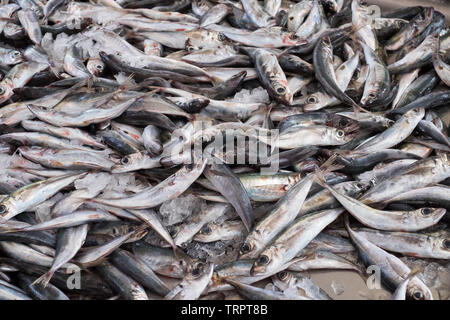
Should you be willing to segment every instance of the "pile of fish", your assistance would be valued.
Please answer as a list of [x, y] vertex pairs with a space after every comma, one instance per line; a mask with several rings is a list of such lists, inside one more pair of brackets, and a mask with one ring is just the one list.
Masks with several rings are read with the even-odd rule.
[[450, 110], [450, 33], [444, 15], [431, 7], [409, 7], [387, 13], [359, 0], [208, 0], [93, 0], [88, 2], [59, 0], [5, 0], [0, 7], [0, 299], [292, 299], [303, 300], [332, 298], [304, 273], [319, 270], [349, 270], [367, 279], [371, 274], [365, 271], [378, 267], [382, 287], [392, 294], [392, 299], [450, 299], [450, 233], [449, 229], [450, 189], [450, 143], [447, 135]]

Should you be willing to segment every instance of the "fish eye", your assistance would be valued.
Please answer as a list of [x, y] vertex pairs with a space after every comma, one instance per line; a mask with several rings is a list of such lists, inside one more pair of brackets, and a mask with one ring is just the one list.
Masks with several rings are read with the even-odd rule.
[[168, 230], [171, 237], [174, 238], [176, 236], [178, 232], [176, 228], [174, 228], [169, 230]]
[[115, 227], [113, 228], [112, 229], [112, 233], [115, 237], [116, 236], [120, 234], [120, 232], [119, 228]]
[[5, 93], [5, 89], [2, 87], [0, 87], [0, 95], [4, 94]]
[[418, 290], [413, 293], [413, 298], [416, 300], [422, 300], [424, 297], [423, 293], [420, 291]]
[[374, 93], [369, 93], [368, 97], [369, 96], [371, 98], [375, 98], [376, 96], [376, 94]]
[[450, 239], [445, 239], [443, 242], [443, 247], [446, 249], [450, 249]]
[[337, 132], [337, 136], [339, 137], [343, 137], [345, 133], [343, 132], [345, 131], [339, 130]]
[[287, 278], [288, 274], [286, 271], [282, 271], [278, 273], [277, 276], [279, 279], [283, 281], [284, 280]]
[[358, 189], [363, 189], [363, 185], [361, 183], [357, 183], [356, 186]]
[[13, 51], [13, 56], [15, 56], [16, 57], [21, 55], [22, 54], [18, 51]]
[[102, 70], [103, 68], [103, 66], [99, 64], [97, 65], [96, 66], [96, 67], [98, 70]]
[[295, 33], [291, 35], [291, 39], [294, 39], [295, 40], [300, 38], [298, 37]]
[[200, 271], [199, 268], [195, 268], [194, 270], [193, 268], [192, 275], [195, 276], [199, 276], [200, 275]]
[[2, 215], [6, 213], [7, 211], [7, 206], [2, 204], [0, 206], [0, 214], [2, 214]]
[[241, 251], [242, 253], [246, 253], [250, 251], [251, 249], [250, 245], [246, 243], [244, 243], [241, 247]]
[[422, 215], [427, 216], [431, 214], [432, 212], [433, 211], [429, 208], [423, 208], [421, 211]]
[[121, 163], [124, 164], [130, 163], [129, 162], [129, 158], [128, 157], [124, 157], [121, 159]]
[[219, 32], [218, 35], [218, 39], [219, 41], [223, 41], [227, 38], [226, 37], [222, 32]]
[[189, 52], [193, 52], [194, 51], [194, 47], [190, 46], [189, 46], [185, 49]]
[[289, 19], [289, 20], [293, 21], [291, 20], [294, 20], [294, 16], [290, 16]]
[[317, 103], [317, 98], [314, 96], [310, 96], [307, 101], [308, 103], [313, 104]]
[[277, 93], [280, 94], [284, 94], [286, 90], [284, 90], [286, 89], [282, 87], [278, 87], [276, 90]]
[[258, 258], [257, 263], [260, 265], [266, 265], [268, 264], [270, 260], [268, 256], [266, 255], [262, 255]]
[[210, 234], [212, 230], [211, 229], [209, 226], [204, 226], [201, 230], [202, 233], [205, 234]]
[[195, 275], [194, 272], [196, 269], [198, 272], [197, 276], [199, 274], [200, 274], [203, 269], [204, 269], [205, 265], [204, 263], [200, 262], [198, 262], [195, 267], [192, 273]]

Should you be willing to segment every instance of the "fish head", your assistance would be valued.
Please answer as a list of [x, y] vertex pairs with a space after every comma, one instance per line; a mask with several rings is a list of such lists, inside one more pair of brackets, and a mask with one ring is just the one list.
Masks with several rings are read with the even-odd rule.
[[258, 241], [256, 241], [253, 237], [249, 236], [240, 247], [240, 254], [239, 259], [249, 259], [256, 258], [257, 255], [261, 250], [262, 249]]
[[349, 183], [349, 190], [353, 197], [361, 195], [365, 192], [369, 190], [371, 188], [372, 184], [370, 181], [353, 181]]
[[350, 141], [355, 137], [356, 133], [347, 133], [343, 130], [335, 128], [328, 128], [324, 133], [328, 136], [327, 139], [330, 143], [338, 145], [342, 145], [349, 142]]
[[24, 61], [24, 59], [22, 53], [18, 50], [13, 50], [9, 51], [5, 58], [5, 64], [10, 65], [14, 65]]
[[283, 43], [289, 46], [297, 46], [304, 45], [308, 43], [308, 41], [304, 39], [302, 39], [294, 32], [289, 33], [283, 37]]
[[6, 221], [17, 215], [19, 211], [16, 204], [14, 200], [11, 196], [9, 196], [5, 198], [0, 202], [0, 224], [2, 221]]
[[290, 272], [286, 270], [283, 270], [272, 276], [272, 280], [275, 286], [282, 290], [286, 290], [290, 285], [293, 279], [293, 274]]
[[250, 275], [255, 276], [266, 274], [272, 274], [279, 271], [281, 259], [278, 254], [277, 250], [278, 250], [276, 246], [273, 246], [265, 250], [256, 258], [250, 271]]
[[368, 181], [367, 182], [361, 181], [357, 181], [359, 182], [355, 182], [355, 189], [359, 195], [369, 190], [372, 186], [372, 182]]
[[189, 266], [188, 271], [188, 272], [185, 277], [186, 280], [191, 283], [194, 282], [201, 281], [201, 280], [206, 278], [210, 279], [212, 276], [214, 268], [214, 264], [212, 263], [206, 263], [201, 261], [197, 261]]
[[89, 59], [86, 66], [88, 71], [94, 76], [99, 76], [103, 73], [105, 69], [105, 65], [103, 61], [100, 59], [92, 58], [90, 59]]
[[4, 28], [3, 33], [5, 37], [11, 39], [16, 40], [21, 38], [24, 37], [24, 31], [23, 27], [13, 23], [7, 23], [5, 27]]
[[450, 254], [450, 237], [446, 237], [442, 238], [438, 238], [439, 246], [440, 249], [445, 252], [449, 254]]
[[361, 100], [361, 105], [366, 106], [366, 105], [370, 105], [376, 102], [378, 99], [377, 87], [374, 85], [366, 85], [366, 88], [368, 88], [368, 90], [365, 90], [363, 96]]
[[213, 223], [208, 223], [202, 227], [198, 233], [198, 234], [203, 235], [210, 235], [216, 227], [217, 226]]
[[2, 103], [9, 99], [14, 93], [13, 88], [14, 90], [14, 85], [11, 79], [7, 78], [5, 78], [0, 84], [0, 103]]
[[120, 164], [117, 164], [113, 166], [111, 172], [114, 173], [122, 173], [129, 172], [135, 170], [139, 168], [139, 165], [143, 158], [143, 155], [140, 153], [134, 153], [125, 156], [120, 160]]
[[434, 224], [438, 222], [446, 213], [446, 209], [444, 208], [440, 208], [424, 207], [426, 208], [421, 208], [414, 211], [414, 213], [417, 219], [423, 222], [423, 221], [427, 221], [432, 224]]
[[271, 81], [271, 86], [273, 94], [273, 98], [280, 103], [286, 105], [291, 105], [293, 101], [293, 96], [288, 86], [288, 84], [286, 80], [281, 80], [278, 79]]
[[227, 83], [237, 85], [235, 86], [239, 86], [244, 80], [247, 75], [247, 71], [244, 70], [244, 71], [239, 72], [232, 76], [227, 80]]
[[431, 290], [416, 276], [414, 276], [409, 282], [407, 288], [407, 293], [412, 299], [417, 300], [433, 300], [433, 296]]
[[309, 95], [306, 100], [306, 104], [302, 108], [306, 111], [313, 111], [318, 110], [323, 106], [323, 102], [324, 94], [323, 94], [320, 92], [316, 92]]
[[251, 238], [247, 238], [242, 245], [239, 252], [239, 259], [247, 259], [251, 258], [254, 254], [256, 248]]
[[417, 117], [423, 118], [425, 114], [425, 110], [423, 107], [419, 107], [410, 110], [406, 112], [404, 116], [408, 118], [413, 119]]

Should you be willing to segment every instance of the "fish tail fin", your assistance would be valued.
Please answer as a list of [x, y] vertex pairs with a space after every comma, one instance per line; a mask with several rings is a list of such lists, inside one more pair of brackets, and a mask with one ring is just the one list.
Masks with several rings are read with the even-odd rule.
[[334, 153], [315, 171], [318, 172], [322, 177], [326, 174], [334, 171], [339, 170], [345, 167], [346, 166], [334, 164], [337, 159], [339, 155], [338, 153]]
[[349, 219], [349, 215], [347, 212], [343, 217], [344, 221], [344, 225], [347, 231], [351, 236], [352, 232], [350, 225]]
[[149, 227], [147, 224], [143, 224], [139, 226], [136, 229], [131, 232], [130, 233], [130, 237], [134, 236], [137, 237], [141, 238], [145, 236]]
[[53, 276], [55, 272], [55, 270], [51, 269], [49, 271], [38, 278], [31, 284], [34, 285], [41, 285], [45, 288], [48, 284]]
[[324, 188], [328, 187], [327, 183], [326, 182], [325, 176], [323, 171], [319, 168], [314, 173], [314, 181], [318, 183], [318, 184]]
[[118, 89], [116, 91], [117, 93], [125, 91], [134, 89], [138, 87], [134, 81], [133, 79], [135, 74], [133, 73], [131, 73], [120, 85]]
[[174, 244], [171, 244], [171, 245], [175, 258], [183, 258], [184, 252]]

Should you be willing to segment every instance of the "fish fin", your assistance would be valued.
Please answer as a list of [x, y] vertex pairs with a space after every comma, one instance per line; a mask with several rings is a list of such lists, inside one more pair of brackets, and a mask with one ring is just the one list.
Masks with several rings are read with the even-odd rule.
[[172, 250], [176, 259], [182, 259], [183, 257], [183, 255], [185, 255], [183, 251], [175, 245], [170, 244], [172, 248]]
[[45, 288], [48, 284], [53, 276], [55, 272], [55, 270], [50, 269], [49, 271], [38, 278], [31, 284], [34, 285], [41, 285]]
[[349, 234], [350, 236], [351, 234], [351, 230], [352, 232], [350, 225], [349, 219], [349, 215], [350, 214], [346, 213], [343, 218], [344, 220], [344, 225], [346, 229]]
[[3, 279], [5, 281], [10, 282], [11, 280], [6, 274], [0, 271], [0, 279]]
[[328, 188], [329, 187], [327, 183], [323, 172], [319, 169], [317, 169], [314, 173], [314, 179], [318, 184], [324, 188]]
[[[23, 227], [21, 228], [14, 228], [6, 230], [3, 230], [2, 233], [11, 233], [24, 231], [27, 228]], [[1, 217], [0, 219], [0, 223], [6, 223], [9, 221]]]
[[337, 159], [338, 155], [338, 153], [333, 153], [318, 169], [322, 175], [323, 176], [328, 173], [338, 170], [339, 170], [345, 167], [344, 165], [338, 165], [334, 164]]
[[121, 92], [134, 89], [139, 87], [139, 85], [136, 85], [134, 81], [133, 82], [134, 73], [131, 73], [122, 83], [117, 91], [117, 92]]
[[421, 267], [417, 266], [412, 269], [411, 270], [407, 278], [410, 279], [423, 272], [425, 270]]

